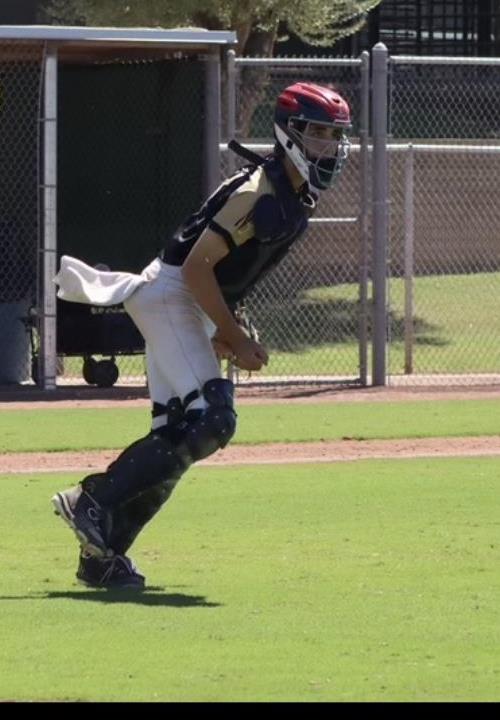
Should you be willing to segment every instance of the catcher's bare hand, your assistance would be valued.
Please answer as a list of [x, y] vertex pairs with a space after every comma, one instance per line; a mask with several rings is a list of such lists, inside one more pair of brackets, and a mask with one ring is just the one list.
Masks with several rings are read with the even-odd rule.
[[212, 345], [217, 356], [220, 361], [224, 359], [228, 360], [233, 361], [234, 357], [233, 351], [230, 345], [219, 337], [217, 333], [212, 339]]
[[262, 344], [250, 338], [245, 336], [233, 350], [233, 357], [230, 361], [239, 368], [250, 372], [259, 370], [268, 363], [268, 353]]

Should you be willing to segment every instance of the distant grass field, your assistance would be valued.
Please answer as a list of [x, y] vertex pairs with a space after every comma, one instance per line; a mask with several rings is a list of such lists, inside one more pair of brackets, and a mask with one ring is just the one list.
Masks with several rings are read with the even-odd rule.
[[500, 701], [500, 627], [498, 623], [500, 523], [498, 512], [500, 458], [361, 461], [335, 464], [190, 469], [165, 509], [140, 537], [132, 555], [148, 577], [150, 589], [142, 595], [90, 591], [75, 584], [77, 545], [67, 528], [51, 514], [48, 500], [54, 491], [79, 479], [72, 475], [36, 475], [2, 476], [2, 540], [0, 544], [2, 636], [0, 644], [0, 700], [167, 701], [340, 701], [462, 702]]
[[[245, 405], [238, 407], [238, 427], [233, 443], [296, 442], [340, 439], [344, 437], [362, 439], [416, 437], [497, 435], [500, 431], [500, 400], [449, 400], [382, 403], [340, 403]], [[106, 409], [66, 409], [8, 410], [0, 414], [0, 452], [43, 451], [120, 448], [149, 431], [150, 421], [149, 409], [144, 408], [110, 408]]]
[[[436, 373], [440, 374], [489, 373], [498, 372], [500, 367], [500, 337], [498, 288], [500, 284], [500, 272], [455, 275], [437, 275], [414, 278], [414, 316], [415, 338], [413, 353], [413, 373], [418, 374]], [[357, 377], [359, 373], [358, 324], [358, 310], [359, 288], [357, 283], [307, 289], [295, 299], [283, 300], [266, 309], [263, 322], [257, 313], [256, 322], [261, 324], [262, 338], [271, 351], [269, 365], [261, 371], [263, 376], [328, 375], [343, 377]], [[390, 315], [389, 373], [396, 375], [404, 373], [404, 280], [395, 277], [388, 282]], [[145, 371], [142, 356], [117, 357], [121, 376], [143, 376]], [[81, 358], [64, 358], [66, 376], [81, 376]], [[283, 350], [283, 344], [293, 346], [290, 350]]]
[[[457, 275], [437, 275], [414, 278], [414, 345], [413, 349], [414, 373], [439, 373], [498, 372], [500, 368], [500, 327], [498, 321], [500, 309], [498, 290], [500, 286], [500, 272]], [[405, 287], [403, 278], [393, 278], [388, 281], [391, 337], [389, 348], [389, 373], [401, 375], [404, 371], [404, 301]], [[357, 284], [346, 284], [327, 288], [315, 288], [304, 293], [304, 301], [343, 302], [355, 306], [359, 291]], [[296, 358], [299, 365], [294, 365], [293, 354], [288, 353], [286, 359], [275, 358], [274, 362], [291, 364], [290, 374], [299, 374], [298, 366], [316, 368], [325, 362], [325, 348], [310, 349], [311, 356], [307, 358], [301, 351]], [[335, 358], [334, 365], [340, 368], [357, 367], [357, 343], [348, 340], [329, 347]], [[372, 292], [370, 285], [368, 293], [369, 298]]]
[[[414, 358], [414, 372], [421, 373], [433, 372], [452, 373], [477, 372], [498, 372], [500, 368], [500, 329], [498, 321], [500, 306], [498, 291], [500, 284], [500, 272], [459, 275], [433, 276], [416, 278], [414, 282], [414, 321], [415, 335]], [[394, 323], [390, 355], [391, 373], [403, 372], [404, 362], [401, 320]], [[390, 281], [390, 304], [396, 318], [404, 318], [404, 282], [400, 279]]]

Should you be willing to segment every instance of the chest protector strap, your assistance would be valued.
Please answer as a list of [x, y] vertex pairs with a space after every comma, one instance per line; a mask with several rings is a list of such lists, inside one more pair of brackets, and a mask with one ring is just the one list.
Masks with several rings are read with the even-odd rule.
[[246, 148], [236, 141], [237, 140], [232, 139], [228, 144], [228, 148], [246, 160], [253, 164], [258, 166], [263, 165], [266, 159], [259, 155]]

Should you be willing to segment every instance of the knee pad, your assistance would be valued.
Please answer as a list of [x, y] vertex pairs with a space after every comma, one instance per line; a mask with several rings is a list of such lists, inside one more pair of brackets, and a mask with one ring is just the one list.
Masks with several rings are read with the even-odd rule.
[[186, 429], [183, 441], [183, 448], [179, 448], [182, 454], [187, 453], [190, 463], [205, 458], [217, 450], [226, 446], [234, 434], [236, 427], [236, 415], [233, 405], [234, 386], [232, 382], [224, 379], [216, 378], [205, 383], [202, 390], [203, 395], [209, 406], [200, 413], [199, 411], [187, 412], [186, 417], [188, 425]]

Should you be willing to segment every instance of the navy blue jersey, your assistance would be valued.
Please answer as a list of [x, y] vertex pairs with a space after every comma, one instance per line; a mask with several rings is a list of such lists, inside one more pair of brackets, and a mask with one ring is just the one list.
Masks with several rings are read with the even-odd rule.
[[315, 206], [315, 200], [301, 190], [295, 190], [287, 176], [281, 159], [271, 155], [260, 165], [251, 165], [240, 170], [220, 185], [197, 212], [192, 215], [171, 237], [161, 257], [165, 262], [175, 265], [182, 265], [193, 246], [205, 228], [209, 228], [224, 238], [230, 252], [215, 265], [214, 272], [225, 300], [231, 306], [242, 300], [252, 287], [287, 253], [291, 246], [306, 230], [308, 219]]

